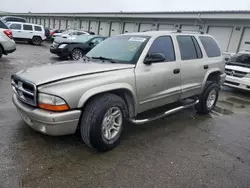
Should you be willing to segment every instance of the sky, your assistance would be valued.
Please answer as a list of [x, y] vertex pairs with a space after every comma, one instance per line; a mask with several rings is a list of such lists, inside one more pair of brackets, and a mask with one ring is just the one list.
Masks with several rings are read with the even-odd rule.
[[122, 12], [131, 11], [190, 11], [218, 10], [250, 10], [250, 0], [10, 0], [12, 1], [5, 0], [1, 0], [0, 11], [15, 12], [47, 12], [45, 13], [54, 12], [117, 12], [124, 11]]

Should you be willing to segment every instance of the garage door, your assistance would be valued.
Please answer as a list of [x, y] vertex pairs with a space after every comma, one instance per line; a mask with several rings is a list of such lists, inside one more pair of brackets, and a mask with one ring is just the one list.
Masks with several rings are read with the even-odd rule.
[[87, 31], [88, 31], [89, 27], [88, 29], [88, 21], [82, 20], [81, 23], [81, 29]]
[[39, 18], [37, 18], [37, 24], [41, 25], [41, 19]]
[[54, 30], [55, 29], [59, 29], [60, 25], [60, 20], [55, 20]]
[[112, 22], [111, 25], [111, 29], [110, 36], [115, 36], [120, 34], [122, 29], [122, 25], [118, 22]]
[[140, 29], [138, 30], [142, 32], [143, 31], [145, 31], [152, 30], [154, 26], [154, 24], [150, 23], [152, 24], [140, 24]]
[[44, 26], [45, 22], [45, 20], [43, 19], [41, 19], [41, 25]]
[[60, 29], [66, 29], [66, 20], [61, 20], [60, 25]]
[[49, 27], [49, 19], [45, 19], [45, 27]]
[[50, 28], [53, 29], [54, 29], [54, 19], [50, 19]]
[[124, 33], [138, 32], [136, 28], [135, 23], [125, 23], [124, 28]]
[[99, 33], [100, 35], [105, 36], [109, 36], [110, 26], [109, 22], [100, 22]]
[[181, 28], [182, 30], [191, 31], [199, 31], [199, 26], [189, 25], [182, 25]]
[[250, 51], [250, 28], [245, 28], [243, 34], [240, 46], [239, 51]]
[[75, 25], [76, 29], [80, 29], [80, 25], [81, 21], [79, 20], [75, 20]]
[[88, 29], [96, 34], [98, 33], [98, 21], [90, 21], [90, 29]]
[[175, 25], [169, 24], [159, 24], [158, 29], [159, 30], [173, 30], [174, 26]]
[[218, 27], [212, 26], [208, 28], [208, 34], [212, 35], [217, 41], [218, 42], [222, 52], [227, 52], [227, 51], [229, 44], [233, 29], [232, 27]]

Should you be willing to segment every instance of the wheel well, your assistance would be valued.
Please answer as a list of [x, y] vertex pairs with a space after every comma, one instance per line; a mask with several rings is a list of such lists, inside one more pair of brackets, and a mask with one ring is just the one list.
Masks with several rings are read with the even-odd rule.
[[32, 40], [34, 37], [40, 37], [38, 38], [42, 39], [41, 36], [33, 36]]
[[105, 93], [110, 93], [120, 96], [125, 102], [127, 106], [128, 114], [129, 117], [133, 117], [135, 114], [135, 101], [134, 101], [132, 93], [129, 90], [125, 89], [116, 89], [118, 90], [113, 90], [101, 93], [99, 93], [90, 97], [84, 104], [82, 108], [84, 109], [87, 104], [88, 103], [94, 98], [97, 96], [101, 95]]
[[214, 81], [219, 84], [221, 79], [220, 77], [221, 73], [218, 71], [216, 72], [214, 72], [209, 75], [207, 79], [207, 81]]

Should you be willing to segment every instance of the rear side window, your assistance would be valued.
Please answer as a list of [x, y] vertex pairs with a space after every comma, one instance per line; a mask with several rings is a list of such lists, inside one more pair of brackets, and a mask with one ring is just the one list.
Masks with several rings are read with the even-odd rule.
[[179, 45], [181, 55], [181, 59], [183, 60], [187, 60], [198, 59], [202, 58], [202, 54], [201, 50], [197, 41], [194, 37], [190, 36], [186, 36], [182, 35], [184, 36], [177, 36], [177, 40]]
[[161, 36], [163, 37], [158, 37], [158, 38], [154, 40], [148, 53], [149, 55], [153, 53], [162, 53], [165, 57], [165, 61], [175, 61], [175, 57], [174, 48], [172, 40], [173, 39], [169, 36]]
[[10, 25], [10, 29], [17, 30], [21, 30], [21, 24], [14, 24], [14, 23]]
[[32, 25], [28, 25], [24, 24], [23, 26], [23, 30], [25, 30], [32, 31], [33, 29]]
[[0, 28], [3, 29], [8, 29], [8, 28], [0, 19]]
[[205, 50], [208, 57], [217, 57], [221, 56], [221, 52], [219, 47], [213, 38], [206, 36], [201, 36], [199, 37], [201, 41], [201, 42], [204, 47]]
[[34, 26], [35, 31], [42, 31], [42, 28], [39, 26]]

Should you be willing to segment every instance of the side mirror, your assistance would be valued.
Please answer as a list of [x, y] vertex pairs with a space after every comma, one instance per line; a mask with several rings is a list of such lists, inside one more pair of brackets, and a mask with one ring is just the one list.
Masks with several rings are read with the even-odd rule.
[[149, 64], [157, 62], [161, 62], [165, 61], [165, 56], [161, 53], [154, 53], [152, 54], [151, 54], [147, 57], [145, 58], [144, 63], [145, 64], [149, 65]]

